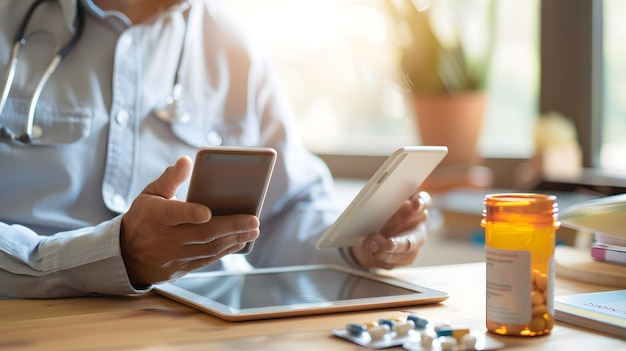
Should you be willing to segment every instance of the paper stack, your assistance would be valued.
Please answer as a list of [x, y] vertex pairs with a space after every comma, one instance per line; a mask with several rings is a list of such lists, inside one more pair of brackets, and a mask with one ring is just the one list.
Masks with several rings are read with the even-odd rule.
[[626, 339], [626, 290], [617, 290], [613, 291], [607, 291], [588, 293], [559, 296], [555, 297], [555, 318], [560, 321], [566, 322], [607, 333], [621, 338]]

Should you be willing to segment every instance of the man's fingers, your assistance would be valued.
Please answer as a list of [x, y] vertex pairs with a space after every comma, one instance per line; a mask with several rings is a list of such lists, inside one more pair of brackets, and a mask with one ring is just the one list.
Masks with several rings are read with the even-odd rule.
[[419, 199], [419, 204], [418, 211], [421, 211], [426, 210], [430, 208], [432, 204], [432, 198], [429, 193], [424, 191], [420, 191], [418, 194], [417, 198]]
[[258, 236], [258, 231], [252, 231], [250, 232], [233, 234], [210, 242], [204, 243], [188, 244], [181, 247], [182, 256], [184, 256], [186, 260], [202, 260], [202, 259], [214, 261], [216, 257], [220, 257], [225, 253], [230, 253], [239, 251], [249, 242], [255, 240]]
[[258, 229], [253, 231], [233, 234], [221, 237], [219, 239], [204, 243], [189, 244], [182, 247], [182, 255], [186, 259], [181, 265], [181, 270], [185, 272], [190, 272], [215, 262], [227, 255], [241, 251], [247, 243], [258, 238], [259, 233]]
[[416, 232], [405, 235], [393, 237], [387, 239], [385, 245], [385, 251], [389, 253], [404, 253], [411, 252], [419, 250], [424, 243], [425, 237], [416, 234], [420, 232]]
[[245, 244], [238, 244], [228, 248], [227, 250], [213, 256], [199, 256], [186, 262], [182, 266], [182, 270], [185, 272], [190, 272], [200, 268], [204, 267], [217, 261], [225, 256], [242, 250], [245, 246]]
[[381, 229], [366, 238], [360, 246], [352, 247], [352, 252], [355, 258], [363, 267], [368, 268], [374, 267], [388, 269], [399, 266], [403, 266], [411, 264], [417, 256], [420, 249], [424, 244], [426, 239], [426, 228], [425, 223], [428, 218], [428, 209], [433, 202], [428, 192], [415, 192], [396, 212], [385, 224]]
[[211, 219], [212, 214], [209, 208], [203, 205], [194, 203], [172, 200], [166, 200], [159, 198], [155, 198], [151, 201], [159, 201], [160, 203], [157, 209], [156, 217], [163, 225], [174, 226], [187, 223], [192, 224], [199, 224], [206, 223]]
[[153, 195], [160, 196], [166, 199], [169, 199], [174, 197], [179, 187], [188, 177], [191, 172], [192, 166], [192, 162], [190, 158], [185, 156], [178, 159], [174, 165], [167, 168], [160, 177], [151, 183], [144, 189], [143, 193]]
[[[233, 215], [229, 216], [217, 216], [212, 218], [209, 222], [204, 225], [194, 227], [194, 232], [191, 237], [187, 242], [187, 244], [195, 244], [208, 243], [235, 234], [239, 234], [243, 236], [241, 241], [250, 241], [255, 239], [258, 235], [260, 223], [258, 217], [251, 215]], [[245, 237], [248, 236], [252, 236], [252, 238]]]

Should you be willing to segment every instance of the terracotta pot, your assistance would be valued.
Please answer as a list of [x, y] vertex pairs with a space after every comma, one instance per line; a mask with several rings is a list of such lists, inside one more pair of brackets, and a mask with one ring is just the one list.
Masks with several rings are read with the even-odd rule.
[[470, 92], [450, 95], [414, 95], [414, 104], [416, 123], [422, 145], [444, 145], [448, 147], [448, 154], [435, 171], [429, 178], [424, 186], [432, 191], [445, 190], [452, 187], [468, 185], [472, 185], [472, 168], [482, 163], [478, 151], [478, 142], [482, 128], [486, 105], [486, 94], [482, 92]]

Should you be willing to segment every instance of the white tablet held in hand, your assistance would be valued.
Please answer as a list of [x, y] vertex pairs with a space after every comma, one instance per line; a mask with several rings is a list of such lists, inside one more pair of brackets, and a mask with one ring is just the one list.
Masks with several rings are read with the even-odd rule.
[[341, 215], [317, 242], [317, 248], [332, 248], [358, 246], [366, 236], [381, 228], [384, 224], [418, 189], [423, 182], [447, 154], [448, 149], [444, 146], [408, 146], [397, 150], [387, 158]]

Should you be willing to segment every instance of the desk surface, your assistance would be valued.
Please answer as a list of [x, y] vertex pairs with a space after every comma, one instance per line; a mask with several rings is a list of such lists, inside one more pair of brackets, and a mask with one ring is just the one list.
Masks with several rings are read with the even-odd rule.
[[[83, 349], [225, 350], [366, 350], [331, 335], [330, 329], [343, 328], [348, 322], [369, 321], [406, 315], [407, 311], [432, 320], [464, 324], [472, 328], [484, 328], [485, 308], [485, 263], [466, 264], [400, 269], [393, 271], [393, 276], [449, 293], [451, 298], [439, 304], [403, 308], [246, 322], [226, 322], [152, 293], [141, 296], [117, 297], [93, 297], [47, 300], [0, 300], [0, 349], [23, 350]], [[527, 350], [612, 350], [626, 349], [626, 341], [558, 322], [551, 335], [531, 338], [492, 336], [506, 344], [506, 349]], [[557, 278], [556, 294], [566, 294], [616, 289]]]

